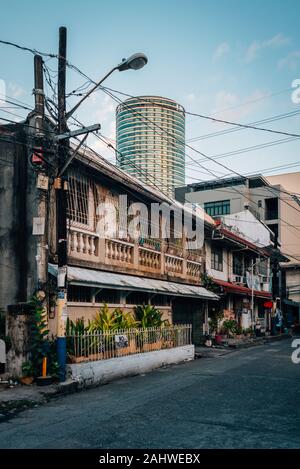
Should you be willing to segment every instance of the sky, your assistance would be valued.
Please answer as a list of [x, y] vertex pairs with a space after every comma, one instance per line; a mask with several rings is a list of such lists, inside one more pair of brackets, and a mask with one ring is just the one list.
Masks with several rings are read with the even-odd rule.
[[[13, 42], [46, 52], [57, 53], [58, 43], [58, 29], [61, 25], [68, 27], [68, 60], [94, 80], [99, 79], [123, 58], [135, 52], [143, 52], [150, 58], [147, 66], [138, 71], [115, 72], [104, 84], [109, 87], [133, 95], [159, 95], [174, 99], [185, 107], [186, 111], [246, 124], [289, 113], [299, 113], [286, 118], [260, 124], [266, 128], [300, 134], [300, 104], [292, 102], [292, 81], [300, 78], [300, 42], [299, 29], [300, 3], [296, 0], [251, 0], [220, 0], [215, 2], [204, 0], [154, 0], [150, 1], [92, 0], [80, 1], [54, 0], [50, 2], [9, 0], [10, 2], [1, 1], [1, 20], [0, 39]], [[230, 174], [264, 173], [273, 174], [300, 170], [294, 163], [299, 162], [300, 139], [256, 130], [241, 130], [206, 138], [208, 134], [231, 129], [231, 126], [186, 115], [186, 140], [206, 136], [188, 143], [193, 148], [186, 148], [187, 182], [194, 182]], [[6, 88], [6, 95], [32, 106], [33, 70], [33, 55], [0, 43], [0, 79]], [[101, 133], [111, 139], [115, 139], [115, 102], [102, 91], [97, 91], [78, 109], [76, 117], [86, 125], [101, 123]], [[114, 161], [114, 152], [90, 135], [87, 143], [110, 160]], [[17, 120], [27, 112], [7, 106], [1, 101], [0, 117]], [[68, 69], [67, 88], [69, 93], [86, 81], [77, 72]], [[44, 58], [52, 78], [56, 82], [57, 59]], [[68, 105], [72, 106], [79, 98], [68, 98]], [[213, 162], [205, 157], [223, 156]], [[223, 157], [228, 152], [235, 153]], [[51, 95], [49, 87], [46, 92]]]

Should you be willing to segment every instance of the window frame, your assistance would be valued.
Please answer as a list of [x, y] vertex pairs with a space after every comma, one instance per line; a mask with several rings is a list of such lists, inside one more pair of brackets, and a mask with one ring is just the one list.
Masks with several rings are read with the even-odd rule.
[[213, 217], [215, 216], [219, 216], [226, 215], [230, 214], [230, 199], [225, 199], [227, 200], [222, 200], [210, 202], [205, 202], [204, 205], [204, 209], [207, 214]]
[[214, 246], [212, 246], [211, 249], [211, 268], [214, 270], [221, 272], [223, 272], [224, 266], [224, 260], [223, 251], [222, 247]]

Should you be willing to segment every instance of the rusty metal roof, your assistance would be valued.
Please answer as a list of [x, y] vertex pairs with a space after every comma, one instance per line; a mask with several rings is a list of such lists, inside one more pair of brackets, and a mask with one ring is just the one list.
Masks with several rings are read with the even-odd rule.
[[[89, 269], [80, 267], [68, 266], [68, 282], [73, 285], [81, 285], [108, 288], [113, 288], [121, 290], [131, 290], [170, 295], [175, 296], [199, 298], [211, 300], [217, 300], [220, 298], [214, 293], [209, 291], [203, 287], [183, 283], [173, 282], [129, 275]], [[57, 265], [49, 264], [49, 273], [55, 276], [57, 275]]]

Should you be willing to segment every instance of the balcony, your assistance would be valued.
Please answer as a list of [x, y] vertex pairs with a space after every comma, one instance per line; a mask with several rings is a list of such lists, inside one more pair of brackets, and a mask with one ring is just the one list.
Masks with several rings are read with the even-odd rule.
[[185, 251], [181, 246], [150, 239], [140, 239], [139, 242], [99, 238], [97, 234], [72, 225], [69, 232], [68, 245], [69, 259], [77, 262], [84, 261], [85, 265], [89, 262], [94, 269], [96, 263], [100, 266], [113, 266], [113, 270], [127, 272], [131, 270], [135, 275], [139, 271], [144, 273], [155, 274], [155, 276], [186, 280], [199, 284], [202, 270], [202, 254], [201, 250], [193, 251]]

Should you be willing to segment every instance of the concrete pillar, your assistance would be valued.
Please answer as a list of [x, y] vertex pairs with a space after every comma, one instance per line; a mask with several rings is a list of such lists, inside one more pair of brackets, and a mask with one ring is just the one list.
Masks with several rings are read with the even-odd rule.
[[105, 263], [106, 241], [104, 237], [99, 237], [98, 242], [99, 242], [98, 249], [98, 254], [99, 262], [104, 264]]
[[133, 253], [133, 263], [134, 269], [138, 269], [139, 267], [139, 245], [137, 241], [134, 242]]

